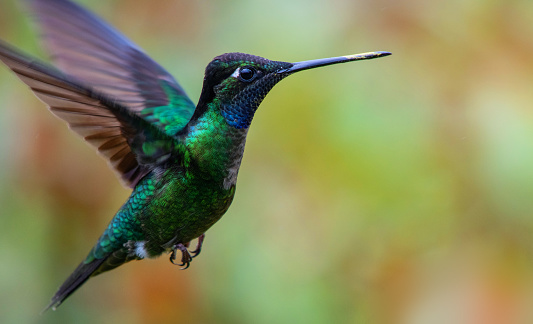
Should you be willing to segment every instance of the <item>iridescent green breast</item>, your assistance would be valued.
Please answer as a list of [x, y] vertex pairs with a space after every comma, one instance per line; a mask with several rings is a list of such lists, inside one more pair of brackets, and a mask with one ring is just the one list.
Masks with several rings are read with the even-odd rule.
[[160, 180], [163, 185], [155, 194], [153, 198], [140, 215], [140, 225], [146, 241], [145, 247], [152, 254], [158, 254], [163, 252], [165, 248], [177, 243], [186, 243], [198, 237], [210, 228], [215, 222], [219, 220], [229, 207], [235, 193], [235, 186], [225, 189], [218, 183], [210, 179], [203, 178], [201, 173], [186, 171], [175, 172], [167, 169]]
[[242, 160], [248, 128], [244, 128], [238, 129], [229, 125], [225, 119], [217, 108], [217, 102], [210, 103], [210, 109], [192, 126], [189, 129], [188, 135], [185, 140], [186, 146], [190, 156], [189, 163], [194, 163], [197, 167], [196, 171], [211, 179], [221, 185], [227, 190], [236, 183], [237, 174]]

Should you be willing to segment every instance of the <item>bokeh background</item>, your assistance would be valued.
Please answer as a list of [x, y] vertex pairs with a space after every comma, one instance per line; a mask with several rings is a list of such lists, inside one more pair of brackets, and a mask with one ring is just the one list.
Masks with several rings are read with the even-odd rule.
[[[532, 0], [465, 1], [381, 0], [295, 0], [291, 1], [223, 0], [124, 0], [102, 1], [78, 0], [124, 32], [178, 78], [195, 102], [200, 94], [204, 68], [212, 57], [225, 52], [242, 51], [278, 60], [295, 61], [377, 50], [393, 51], [392, 57], [307, 71], [291, 77], [274, 88], [260, 108], [250, 130], [235, 201], [227, 214], [208, 233], [202, 254], [186, 272], [170, 264], [167, 257], [130, 264], [91, 280], [56, 311], [38, 315], [58, 286], [80, 262], [129, 193], [119, 183], [102, 158], [69, 131], [63, 122], [53, 117], [7, 69], [0, 69], [0, 323], [301, 323], [496, 324], [533, 323], [533, 10]], [[37, 31], [20, 0], [0, 1], [0, 37], [44, 60], [47, 54], [39, 47]]]

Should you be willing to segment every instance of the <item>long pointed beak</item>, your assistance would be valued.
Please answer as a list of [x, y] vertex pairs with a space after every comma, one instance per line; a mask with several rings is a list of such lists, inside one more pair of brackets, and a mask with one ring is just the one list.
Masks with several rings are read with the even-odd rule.
[[293, 63], [293, 65], [289, 68], [283, 69], [278, 71], [277, 73], [293, 73], [299, 71], [340, 63], [350, 62], [352, 61], [372, 59], [386, 56], [391, 55], [391, 52], [377, 51], [375, 52], [371, 52], [344, 56], [312, 60]]

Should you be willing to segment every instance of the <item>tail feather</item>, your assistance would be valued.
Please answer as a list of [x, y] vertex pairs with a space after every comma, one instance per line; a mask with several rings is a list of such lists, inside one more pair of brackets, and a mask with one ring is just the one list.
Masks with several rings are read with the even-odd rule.
[[54, 310], [67, 298], [73, 293], [91, 277], [93, 277], [102, 273], [113, 269], [132, 260], [137, 260], [141, 259], [137, 255], [129, 253], [128, 249], [120, 249], [115, 251], [100, 259], [92, 258], [90, 262], [86, 263], [85, 261], [80, 264], [61, 286], [52, 298], [50, 303], [45, 307], [41, 313], [42, 314], [51, 308]]
[[67, 298], [92, 276], [95, 271], [106, 261], [107, 257], [100, 259], [95, 259], [89, 263], [82, 262], [67, 279], [61, 286], [52, 298], [50, 303], [41, 311], [41, 315], [42, 314], [51, 308], [54, 310]]

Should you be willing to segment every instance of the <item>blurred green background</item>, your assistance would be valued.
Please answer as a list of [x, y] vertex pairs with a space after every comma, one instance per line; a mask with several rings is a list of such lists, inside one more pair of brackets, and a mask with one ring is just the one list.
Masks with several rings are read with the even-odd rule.
[[[55, 311], [38, 315], [60, 284], [80, 262], [130, 192], [121, 186], [102, 158], [53, 117], [22, 83], [5, 69], [0, 69], [0, 323], [384, 323], [414, 324], [437, 323], [493, 324], [533, 323], [533, 59], [533, 2], [529, 0], [464, 1], [378, 0], [213, 1], [78, 0], [116, 26], [177, 78], [195, 102], [200, 94], [204, 68], [211, 58], [224, 52], [241, 51], [277, 60], [297, 61], [377, 50], [391, 51], [393, 56], [377, 60], [339, 65], [301, 73], [281, 82], [266, 98], [253, 121], [240, 174], [236, 199], [227, 214], [208, 233], [202, 254], [186, 272], [170, 264], [167, 257], [130, 264], [91, 280]], [[20, 0], [2, 0], [0, 7], [0, 37], [44, 60], [47, 54], [39, 47], [38, 34]]]

